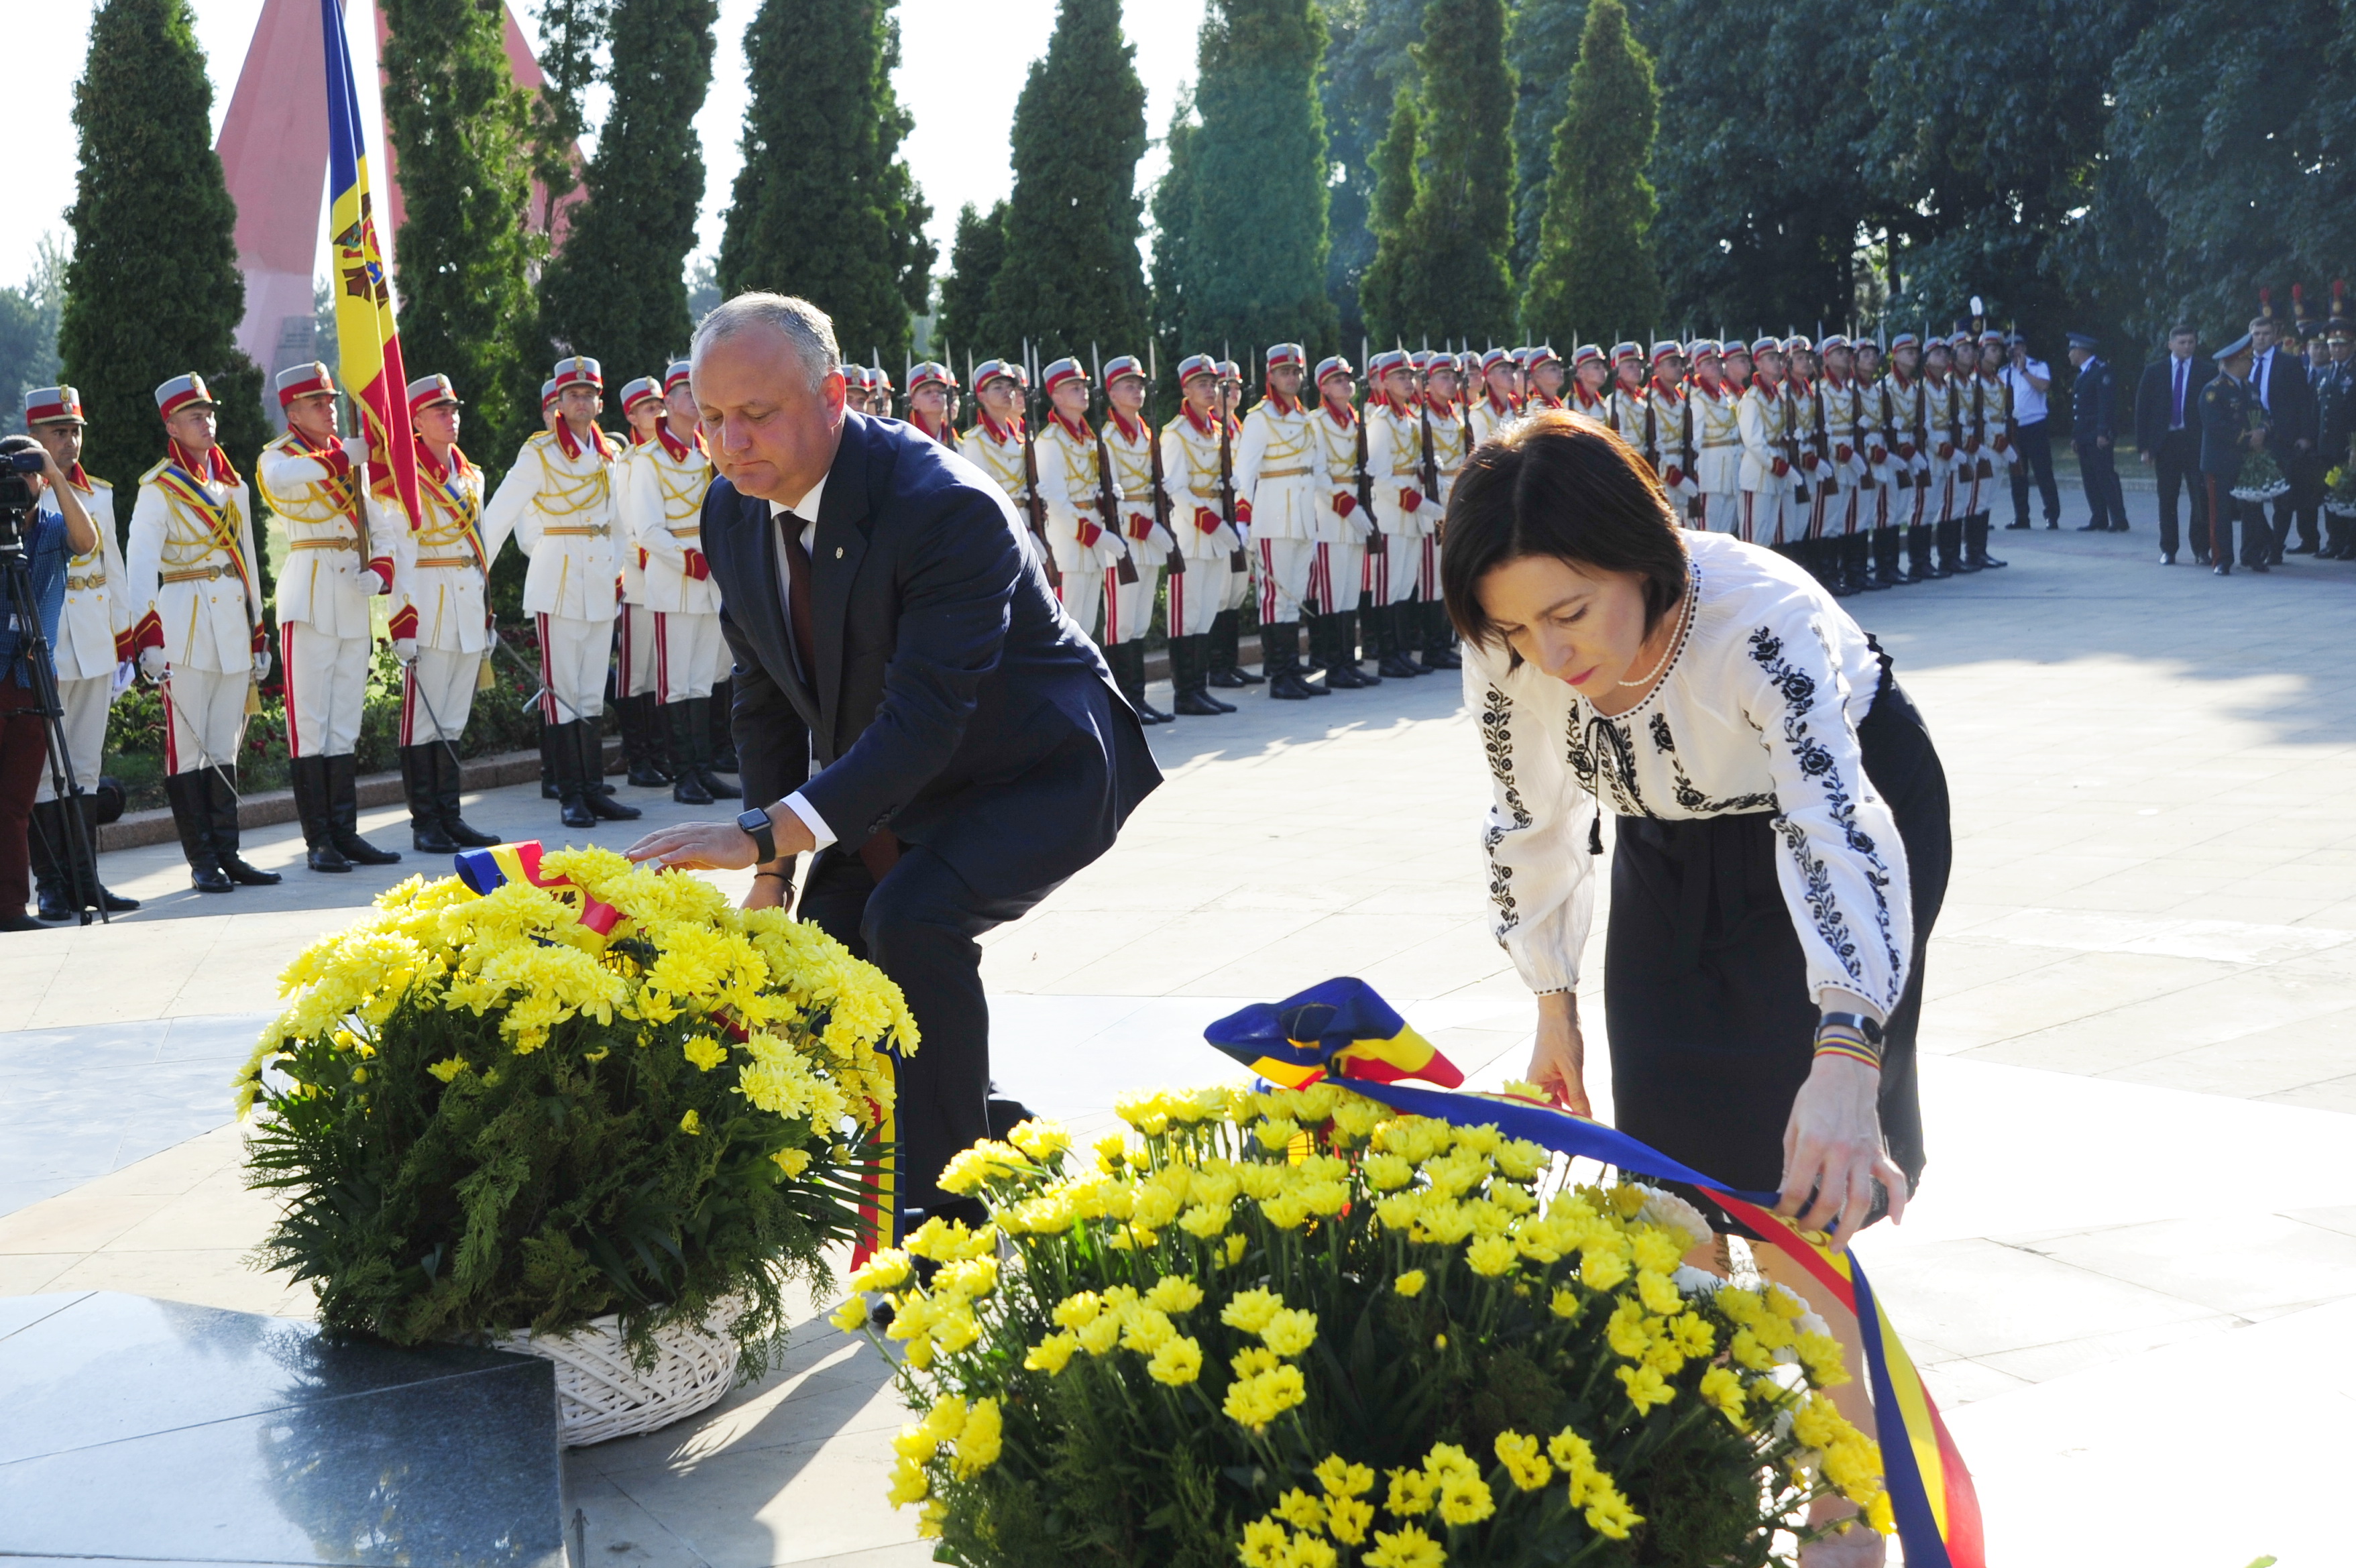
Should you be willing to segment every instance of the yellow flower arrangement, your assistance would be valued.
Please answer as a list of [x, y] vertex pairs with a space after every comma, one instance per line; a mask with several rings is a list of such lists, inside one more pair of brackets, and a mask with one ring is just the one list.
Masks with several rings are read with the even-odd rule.
[[[362, 920], [308, 944], [282, 973], [283, 1004], [234, 1082], [238, 1112], [251, 1118], [251, 1179], [282, 1195], [288, 1213], [264, 1250], [273, 1265], [318, 1283], [323, 1319], [405, 1342], [502, 1327], [556, 1332], [618, 1308], [635, 1337], [671, 1316], [703, 1316], [723, 1297], [745, 1304], [734, 1329], [756, 1369], [781, 1320], [785, 1281], [824, 1273], [820, 1252], [856, 1226], [856, 1187], [894, 1102], [893, 1058], [920, 1043], [898, 988], [823, 933], [774, 910], [742, 911], [699, 876], [654, 872], [593, 847], [544, 853], [536, 882], [512, 878], [479, 897], [456, 877], [410, 878], [380, 895]], [[582, 918], [594, 905], [616, 916], [608, 925]], [[951, 1314], [941, 1343], [961, 1332]]]
[[[1842, 1494], [1887, 1530], [1878, 1450], [1821, 1393], [1847, 1378], [1839, 1345], [1791, 1292], [1720, 1279], [1687, 1265], [1708, 1229], [1691, 1204], [1651, 1187], [1574, 1185], [1536, 1144], [1391, 1112], [1330, 1082], [1306, 1089], [1131, 1093], [1117, 1106], [1130, 1131], [1077, 1145], [1059, 1126], [1034, 1121], [958, 1155], [944, 1184], [982, 1201], [993, 1222], [978, 1230], [933, 1219], [851, 1282], [886, 1303], [904, 1392], [937, 1435], [903, 1446], [889, 1487], [895, 1502], [924, 1505], [920, 1528], [975, 1568], [1020, 1568], [1066, 1556], [1137, 1565], [1187, 1561], [1409, 1568], [1526, 1559], [1595, 1562], [1759, 1560], [1764, 1542], [1816, 1496]], [[994, 1422], [986, 1462], [939, 1426], [986, 1401]], [[837, 1321], [855, 1331], [867, 1318], [855, 1296]]]

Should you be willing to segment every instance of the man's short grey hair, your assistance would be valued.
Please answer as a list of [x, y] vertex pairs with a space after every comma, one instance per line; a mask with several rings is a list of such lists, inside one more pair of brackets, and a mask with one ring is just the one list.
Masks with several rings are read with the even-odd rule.
[[699, 366], [712, 345], [751, 328], [765, 325], [785, 336], [805, 372], [809, 389], [816, 392], [828, 374], [840, 368], [841, 355], [830, 318], [809, 300], [766, 292], [747, 292], [734, 296], [709, 312], [696, 329], [691, 349], [691, 365]]

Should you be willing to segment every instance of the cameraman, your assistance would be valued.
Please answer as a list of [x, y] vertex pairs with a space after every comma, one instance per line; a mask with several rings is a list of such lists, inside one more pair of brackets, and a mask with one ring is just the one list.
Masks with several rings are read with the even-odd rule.
[[27, 825], [30, 810], [48, 749], [46, 722], [38, 705], [29, 646], [36, 632], [44, 639], [55, 639], [63, 602], [68, 560], [100, 547], [98, 531], [49, 451], [27, 435], [0, 438], [0, 460], [27, 453], [37, 455], [41, 466], [37, 475], [0, 470], [0, 484], [23, 483], [36, 502], [23, 522], [21, 546], [39, 628], [22, 628], [16, 623], [13, 596], [0, 597], [0, 931], [38, 930], [44, 928], [27, 914], [29, 883]]

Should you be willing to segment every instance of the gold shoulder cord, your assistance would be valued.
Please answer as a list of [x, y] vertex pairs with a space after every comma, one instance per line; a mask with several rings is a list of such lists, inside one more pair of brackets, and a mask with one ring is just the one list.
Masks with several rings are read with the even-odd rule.
[[655, 468], [663, 501], [664, 513], [667, 522], [683, 521], [699, 516], [703, 494], [708, 483], [703, 475], [695, 469], [677, 470], [668, 464], [657, 461]]
[[549, 446], [543, 446], [539, 455], [544, 480], [535, 503], [545, 517], [573, 516], [597, 506], [609, 493], [610, 481], [607, 467], [602, 461], [591, 474], [577, 476], [560, 473], [549, 460]]
[[309, 481], [305, 487], [308, 497], [297, 504], [278, 494], [267, 482], [265, 466], [257, 462], [253, 467], [253, 479], [262, 499], [273, 513], [288, 521], [314, 524], [351, 521], [348, 497], [343, 494], [334, 476], [324, 481]]

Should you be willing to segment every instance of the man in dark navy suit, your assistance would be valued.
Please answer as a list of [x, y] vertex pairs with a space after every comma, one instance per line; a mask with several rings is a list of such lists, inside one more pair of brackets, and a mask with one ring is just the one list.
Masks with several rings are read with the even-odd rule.
[[2201, 472], [2200, 393], [2217, 371], [2212, 361], [2197, 354], [2197, 333], [2190, 325], [2181, 324], [2170, 328], [2167, 354], [2145, 368], [2137, 392], [2135, 413], [2136, 445], [2144, 463], [2158, 465], [2160, 563], [2172, 565], [2179, 548], [2178, 495], [2184, 491], [2190, 517], [2190, 538], [2196, 561], [2206, 562], [2210, 552], [2206, 489]]
[[747, 293], [713, 310], [695, 334], [691, 386], [715, 468], [700, 524], [734, 664], [733, 725], [748, 811], [734, 822], [690, 823], [650, 833], [627, 852], [633, 859], [684, 867], [757, 868], [747, 908], [780, 906], [788, 894], [797, 854], [816, 851], [798, 910], [876, 964], [903, 989], [922, 1040], [900, 1068], [901, 1207], [980, 1220], [980, 1204], [940, 1192], [936, 1180], [950, 1155], [988, 1134], [988, 1021], [977, 938], [1023, 913], [1111, 845], [1130, 811], [1161, 781], [1140, 724], [1095, 647], [1064, 614], [1005, 493], [960, 457], [902, 423], [845, 411], [845, 380], [830, 321], [805, 300]]

